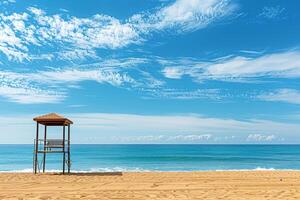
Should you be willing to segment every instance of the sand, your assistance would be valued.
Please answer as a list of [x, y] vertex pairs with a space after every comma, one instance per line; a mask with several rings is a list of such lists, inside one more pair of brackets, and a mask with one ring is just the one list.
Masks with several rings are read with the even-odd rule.
[[252, 199], [262, 200], [267, 199], [300, 199], [300, 171], [228, 171], [226, 172], [173, 172], [121, 173], [77, 174], [68, 175], [50, 174], [43, 174], [35, 175], [28, 173], [0, 173], [0, 199], [77, 199], [130, 200], [154, 200], [158, 199], [163, 200], [169, 200], [176, 199], [180, 200], [213, 199], [229, 199], [236, 200], [243, 199], [247, 200]]

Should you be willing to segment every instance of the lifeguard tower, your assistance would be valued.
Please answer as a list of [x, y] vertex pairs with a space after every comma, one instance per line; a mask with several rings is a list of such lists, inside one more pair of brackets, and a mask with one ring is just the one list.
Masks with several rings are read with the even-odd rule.
[[[42, 171], [45, 172], [46, 156], [49, 153], [61, 153], [62, 155], [63, 168], [62, 171], [63, 175], [65, 172], [65, 166], [67, 163], [68, 171], [66, 172], [70, 173], [71, 162], [70, 159], [70, 125], [74, 123], [66, 118], [55, 113], [48, 114], [36, 117], [32, 120], [36, 121], [36, 137], [34, 141], [34, 149], [33, 172], [35, 173], [40, 172], [41, 168], [39, 164], [39, 155], [42, 154]], [[47, 139], [47, 126], [59, 126], [63, 127], [62, 130], [62, 139]], [[44, 125], [44, 135], [43, 139], [39, 139], [39, 125]], [[67, 134], [67, 139], [66, 136], [66, 127], [68, 127]]]

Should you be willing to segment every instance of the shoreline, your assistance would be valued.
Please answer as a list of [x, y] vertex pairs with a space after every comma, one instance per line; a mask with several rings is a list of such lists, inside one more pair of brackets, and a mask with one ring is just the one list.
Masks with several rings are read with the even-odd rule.
[[35, 175], [31, 173], [0, 173], [0, 199], [98, 199], [145, 200], [159, 200], [176, 199], [180, 200], [191, 199], [273, 199], [300, 199], [300, 170], [284, 171], [269, 170], [265, 171], [225, 171], [169, 172], [121, 172], [75, 173], [63, 175], [60, 173], [48, 173]]
[[[259, 168], [251, 169], [222, 169], [210, 170], [212, 169], [204, 170], [186, 170], [170, 171], [150, 170], [106, 170], [100, 171], [94, 170], [96, 171], [76, 170], [71, 170], [71, 174], [84, 173], [120, 173], [118, 172], [127, 173], [176, 173], [182, 173], [207, 172], [243, 172], [262, 171], [293, 171], [297, 172], [298, 170], [300, 173], [300, 168], [298, 169], [283, 169], [267, 168], [263, 168], [257, 167]], [[11, 173], [31, 174], [34, 171], [31, 169], [26, 169], [22, 170], [2, 171], [0, 171], [0, 174]], [[59, 173], [62, 171], [60, 170], [55, 170], [51, 169], [46, 171], [44, 174], [48, 174]], [[37, 174], [43, 174], [41, 172]]]

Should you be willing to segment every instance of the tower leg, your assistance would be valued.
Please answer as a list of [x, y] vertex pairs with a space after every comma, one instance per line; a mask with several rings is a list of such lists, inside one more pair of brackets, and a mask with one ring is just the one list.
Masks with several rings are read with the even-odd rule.
[[36, 175], [37, 171], [37, 165], [38, 165], [37, 161], [38, 157], [37, 159], [38, 153], [38, 141], [39, 129], [39, 125], [37, 122], [36, 133], [36, 137], [35, 146], [35, 150], [34, 154], [35, 152], [34, 163], [34, 172]]
[[46, 149], [46, 145], [47, 131], [47, 127], [45, 124], [44, 135], [44, 146], [43, 161], [43, 174], [45, 172], [45, 168], [46, 156], [46, 151], [45, 153]]
[[63, 127], [63, 175], [65, 172], [65, 124]]
[[68, 125], [68, 173], [70, 173], [71, 162], [70, 157], [70, 125]]

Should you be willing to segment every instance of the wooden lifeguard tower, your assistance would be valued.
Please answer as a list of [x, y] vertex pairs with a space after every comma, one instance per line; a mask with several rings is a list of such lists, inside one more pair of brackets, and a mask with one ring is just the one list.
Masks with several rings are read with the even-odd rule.
[[[70, 173], [71, 162], [70, 159], [70, 125], [74, 123], [66, 118], [55, 113], [48, 114], [36, 117], [32, 120], [36, 121], [36, 137], [34, 141], [34, 151], [33, 170], [35, 174], [40, 171], [38, 157], [39, 159], [39, 154], [43, 154], [42, 165], [42, 171], [45, 172], [46, 156], [47, 153], [61, 153], [63, 156], [63, 167], [62, 172], [65, 173], [65, 164], [67, 164], [68, 169], [68, 173]], [[62, 139], [47, 139], [47, 126], [63, 126], [62, 133]], [[44, 125], [44, 138], [39, 140], [39, 124]], [[66, 137], [66, 127], [68, 127], [67, 140]], [[67, 154], [67, 159], [65, 158]]]

